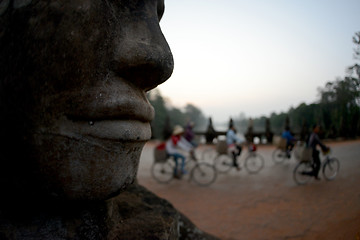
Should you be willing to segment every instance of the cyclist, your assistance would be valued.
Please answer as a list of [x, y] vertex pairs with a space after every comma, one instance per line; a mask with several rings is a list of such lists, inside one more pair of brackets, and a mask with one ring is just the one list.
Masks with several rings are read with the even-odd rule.
[[238, 171], [241, 170], [241, 169], [237, 162], [237, 157], [240, 156], [242, 149], [241, 145], [240, 144], [244, 141], [236, 135], [236, 128], [232, 125], [230, 125], [229, 129], [226, 134], [226, 141], [228, 148], [232, 154], [233, 160], [233, 166], [237, 168]]
[[286, 125], [284, 132], [282, 134], [282, 138], [286, 139], [286, 153], [288, 158], [292, 157], [291, 156], [290, 153], [292, 150], [294, 146], [294, 143], [295, 139], [292, 134], [291, 135], [290, 128], [287, 126]]
[[193, 130], [195, 124], [193, 124], [195, 123], [191, 121], [186, 125], [184, 134], [184, 138], [189, 142], [195, 147], [197, 147], [197, 145], [194, 140], [195, 136], [195, 134]]
[[320, 130], [320, 126], [317, 124], [316, 123], [313, 127], [313, 130], [309, 138], [308, 143], [308, 147], [312, 148], [313, 168], [313, 176], [314, 176], [316, 180], [320, 180], [319, 176], [318, 175], [321, 165], [319, 154], [320, 153], [317, 149], [317, 145], [319, 145], [321, 147], [322, 151], [327, 151], [330, 149], [321, 142], [319, 137], [318, 134]]
[[179, 150], [183, 150], [189, 152], [193, 155], [193, 145], [187, 141], [184, 137], [182, 137], [184, 130], [181, 126], [177, 125], [178, 126], [175, 126], [171, 136], [166, 142], [166, 151], [168, 155], [173, 157], [174, 161], [175, 161], [174, 174], [175, 177], [179, 177], [178, 170], [178, 159], [181, 159], [181, 174], [186, 174], [186, 172], [184, 168], [185, 166], [185, 155], [181, 154]]

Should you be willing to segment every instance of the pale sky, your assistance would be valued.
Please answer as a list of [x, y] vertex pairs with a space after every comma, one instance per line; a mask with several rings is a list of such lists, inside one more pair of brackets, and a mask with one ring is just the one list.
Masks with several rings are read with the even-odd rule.
[[190, 103], [200, 108], [207, 117], [212, 117], [215, 122], [228, 121], [230, 117], [237, 117], [242, 111], [248, 117], [268, 116], [273, 112], [287, 111], [291, 106], [296, 107], [302, 102], [309, 103], [315, 102], [318, 96], [317, 87], [323, 87], [327, 81], [333, 81], [338, 77], [344, 77], [346, 68], [354, 64], [352, 36], [360, 30], [360, 0], [228, 0], [165, 0], [165, 13], [160, 25], [173, 53], [175, 65], [174, 72], [168, 81], [159, 86], [162, 95], [171, 99], [173, 105], [180, 108]]

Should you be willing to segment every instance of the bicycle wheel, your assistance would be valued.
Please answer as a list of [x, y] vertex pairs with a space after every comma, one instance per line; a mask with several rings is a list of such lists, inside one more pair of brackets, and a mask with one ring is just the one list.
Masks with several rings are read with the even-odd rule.
[[174, 174], [174, 169], [175, 163], [170, 159], [165, 162], [161, 163], [153, 163], [152, 167], [151, 168], [151, 172], [154, 179], [160, 183], [166, 183], [170, 182], [173, 178]]
[[216, 170], [220, 173], [225, 173], [229, 171], [233, 165], [233, 161], [229, 155], [225, 154], [221, 154], [216, 158], [214, 163]]
[[323, 169], [323, 173], [324, 177], [328, 180], [334, 180], [338, 172], [340, 167], [340, 163], [338, 159], [334, 158], [331, 158], [327, 159], [324, 165], [322, 171]]
[[277, 164], [283, 162], [287, 157], [286, 151], [283, 150], [279, 148], [278, 148], [273, 151], [272, 156], [273, 161]]
[[215, 158], [216, 158], [217, 154], [216, 150], [210, 147], [208, 148], [206, 148], [202, 153], [202, 157], [201, 159], [205, 161], [210, 163], [211, 161], [212, 163]]
[[257, 173], [258, 172], [263, 168], [264, 164], [264, 160], [262, 156], [257, 153], [253, 152], [254, 153], [250, 153], [245, 159], [245, 161], [244, 165], [247, 171], [251, 174]]
[[293, 178], [296, 183], [300, 185], [302, 185], [308, 183], [313, 177], [313, 169], [310, 161], [300, 161], [296, 166], [293, 172]]
[[193, 179], [198, 185], [203, 186], [207, 186], [214, 182], [217, 176], [217, 173], [215, 168], [213, 165], [206, 163], [198, 163], [192, 170], [191, 175], [191, 179]]

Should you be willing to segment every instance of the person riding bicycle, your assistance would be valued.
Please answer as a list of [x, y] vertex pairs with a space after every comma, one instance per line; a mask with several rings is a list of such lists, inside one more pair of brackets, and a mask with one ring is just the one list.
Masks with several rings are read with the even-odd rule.
[[285, 139], [286, 139], [286, 153], [288, 158], [292, 157], [291, 156], [290, 153], [292, 150], [294, 146], [294, 143], [295, 139], [293, 135], [291, 134], [290, 129], [288, 126], [286, 126], [284, 132], [282, 134], [282, 138]]
[[322, 143], [318, 135], [318, 134], [320, 130], [320, 126], [317, 124], [316, 123], [313, 127], [313, 130], [309, 138], [307, 146], [311, 148], [312, 148], [313, 168], [313, 176], [314, 176], [316, 180], [320, 180], [319, 176], [318, 176], [320, 169], [321, 165], [319, 153], [320, 153], [317, 149], [317, 145], [319, 145], [321, 147], [322, 151], [328, 151], [329, 149], [329, 147], [328, 147]]
[[185, 166], [185, 161], [186, 159], [184, 155], [180, 153], [180, 149], [190, 153], [193, 157], [193, 149], [194, 149], [193, 145], [189, 142], [182, 136], [184, 132], [184, 130], [181, 126], [177, 125], [176, 127], [175, 125], [173, 132], [171, 136], [166, 142], [166, 151], [168, 155], [173, 157], [174, 161], [175, 161], [174, 174], [175, 177], [179, 177], [178, 170], [178, 159], [181, 159], [181, 169], [180, 167], [181, 174], [186, 174], [186, 172], [184, 168]]
[[194, 140], [195, 136], [195, 134], [193, 130], [195, 124], [193, 124], [195, 123], [191, 121], [186, 125], [185, 130], [184, 135], [183, 135], [185, 139], [195, 147], [197, 147], [197, 145]]
[[233, 160], [233, 166], [237, 168], [237, 170], [241, 170], [240, 166], [238, 165], [237, 158], [241, 154], [242, 148], [240, 144], [244, 141], [236, 135], [236, 128], [232, 125], [230, 125], [229, 129], [226, 134], [226, 141], [228, 148], [232, 154]]

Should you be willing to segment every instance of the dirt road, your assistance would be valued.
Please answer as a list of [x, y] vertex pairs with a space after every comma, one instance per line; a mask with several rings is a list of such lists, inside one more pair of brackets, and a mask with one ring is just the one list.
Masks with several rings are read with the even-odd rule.
[[[174, 180], [168, 184], [159, 184], [151, 177], [150, 168], [153, 161], [153, 142], [148, 143], [144, 148], [141, 158], [138, 176], [138, 182], [159, 196], [168, 200], [178, 209], [186, 215], [201, 229], [225, 240], [243, 239], [248, 240], [261, 240], [302, 239], [306, 240], [327, 239], [360, 240], [360, 140], [334, 143], [329, 143], [332, 149], [332, 155], [337, 157], [341, 163], [340, 173], [334, 181], [329, 182], [325, 180], [313, 181], [304, 186], [297, 186], [292, 178], [292, 172], [297, 162], [294, 158], [280, 164], [274, 164], [271, 157], [272, 152], [275, 148], [271, 146], [259, 146], [257, 151], [265, 157], [265, 168], [257, 174], [251, 175], [243, 169], [238, 173], [234, 168], [229, 174], [219, 175], [215, 183], [207, 187], [200, 187], [195, 184], [184, 179]], [[243, 163], [244, 156], [242, 156], [239, 163]]]

